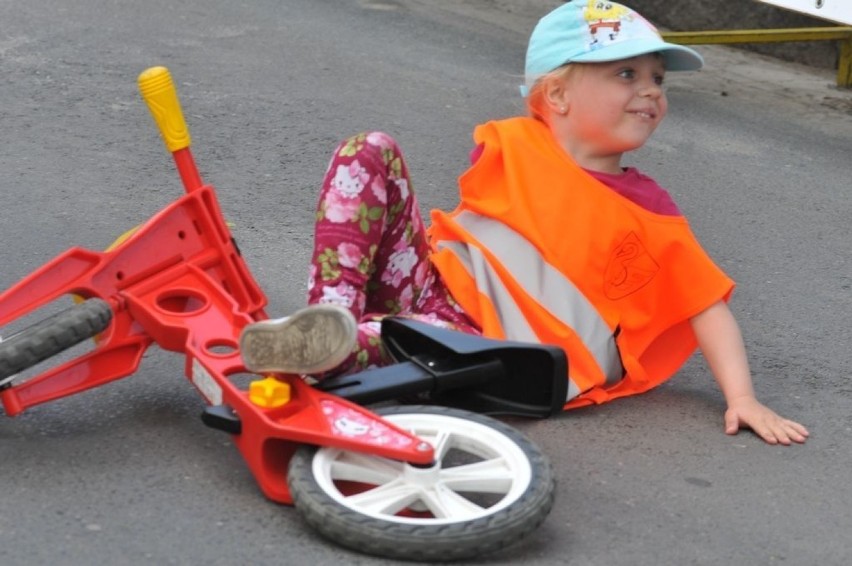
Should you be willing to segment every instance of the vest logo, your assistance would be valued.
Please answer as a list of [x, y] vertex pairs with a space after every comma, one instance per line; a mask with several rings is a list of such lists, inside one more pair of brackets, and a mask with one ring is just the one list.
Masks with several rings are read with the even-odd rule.
[[604, 293], [607, 298], [614, 300], [623, 298], [637, 291], [651, 281], [659, 270], [659, 266], [649, 253], [634, 232], [630, 232], [611, 254], [604, 277]]

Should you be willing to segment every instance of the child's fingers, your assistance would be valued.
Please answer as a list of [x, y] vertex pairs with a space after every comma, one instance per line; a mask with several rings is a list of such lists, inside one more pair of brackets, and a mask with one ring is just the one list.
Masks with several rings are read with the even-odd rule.
[[767, 442], [771, 444], [775, 444], [779, 443], [786, 446], [791, 445], [793, 442], [798, 443], [805, 443], [807, 436], [807, 431], [802, 425], [786, 419], [782, 419], [777, 416], [767, 424], [765, 433], [759, 433], [762, 438]]
[[751, 426], [752, 430], [766, 442], [773, 445], [780, 444], [790, 445], [790, 441], [786, 434], [783, 433], [783, 431], [779, 434], [768, 426], [764, 425], [759, 427]]
[[804, 443], [809, 435], [808, 430], [802, 425], [796, 422], [788, 420], [784, 420], [784, 426], [787, 434], [792, 441], [799, 443]]

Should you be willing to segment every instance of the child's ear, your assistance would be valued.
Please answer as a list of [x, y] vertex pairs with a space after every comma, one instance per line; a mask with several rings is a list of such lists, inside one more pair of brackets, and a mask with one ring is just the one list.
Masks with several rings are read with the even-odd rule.
[[566, 87], [566, 81], [560, 79], [556, 77], [549, 77], [544, 87], [544, 99], [550, 111], [554, 114], [563, 115], [567, 114], [570, 108], [570, 98], [568, 90]]

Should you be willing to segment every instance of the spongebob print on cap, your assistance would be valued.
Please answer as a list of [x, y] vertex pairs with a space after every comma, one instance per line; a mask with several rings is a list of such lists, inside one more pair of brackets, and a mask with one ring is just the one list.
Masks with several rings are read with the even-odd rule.
[[583, 12], [584, 18], [588, 25], [587, 49], [591, 51], [602, 48], [608, 45], [631, 39], [635, 37], [646, 37], [648, 28], [658, 35], [660, 34], [651, 23], [635, 12], [622, 5], [604, 0], [590, 0]]

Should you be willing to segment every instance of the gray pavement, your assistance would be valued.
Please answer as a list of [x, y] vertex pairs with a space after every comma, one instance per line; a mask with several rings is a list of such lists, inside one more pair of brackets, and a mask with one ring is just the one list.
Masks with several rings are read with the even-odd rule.
[[[391, 132], [405, 149], [423, 209], [454, 206], [456, 176], [464, 169], [474, 124], [523, 111], [517, 94], [526, 36], [537, 17], [559, 2], [483, 0], [306, 0], [230, 2], [0, 0], [0, 196], [2, 203], [0, 288], [5, 288], [72, 244], [98, 250], [178, 195], [181, 187], [135, 86], [136, 75], [150, 65], [168, 65], [178, 85], [202, 175], [215, 186], [244, 254], [270, 300], [269, 313], [279, 316], [302, 305], [315, 193], [332, 147], [343, 137], [369, 128]], [[702, 49], [709, 66], [698, 74], [669, 77], [670, 116], [652, 141], [629, 160], [668, 186], [710, 254], [740, 283], [732, 305], [745, 333], [759, 396], [776, 410], [808, 425], [813, 436], [804, 447], [769, 447], [747, 432], [727, 437], [722, 431], [723, 400], [697, 355], [670, 383], [646, 395], [541, 421], [510, 421], [544, 448], [555, 464], [559, 486], [557, 504], [545, 524], [520, 545], [477, 563], [546, 565], [847, 564], [852, 551], [848, 533], [852, 524], [852, 414], [850, 304], [852, 93], [832, 88], [833, 73], [712, 46]], [[265, 501], [228, 437], [200, 424], [201, 401], [186, 382], [179, 357], [151, 350], [136, 376], [0, 421], [0, 565], [52, 564], [385, 564], [323, 541], [302, 522], [294, 509]]]

